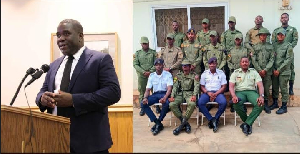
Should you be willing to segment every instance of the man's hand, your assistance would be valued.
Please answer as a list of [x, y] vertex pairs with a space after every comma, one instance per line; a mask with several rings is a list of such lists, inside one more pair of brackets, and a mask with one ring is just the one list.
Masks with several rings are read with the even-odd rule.
[[280, 73], [278, 70], [274, 70], [273, 73], [274, 76], [278, 77]]
[[55, 106], [55, 100], [53, 99], [55, 95], [54, 93], [46, 91], [46, 92], [42, 94], [41, 100], [41, 104], [44, 106], [51, 107], [49, 108], [54, 108]]
[[191, 98], [192, 103], [193, 102], [196, 102], [196, 96], [194, 94]]
[[238, 98], [239, 97], [235, 96], [233, 98], [232, 96], [232, 101], [234, 104], [238, 103]]
[[176, 100], [172, 97], [168, 99], [170, 103], [171, 102], [174, 102]]
[[148, 104], [148, 99], [146, 98], [145, 97], [142, 101], [144, 105], [147, 104]]
[[257, 99], [258, 106], [260, 106], [260, 107], [264, 105], [264, 98], [261, 96], [258, 98]]
[[194, 71], [195, 67], [194, 65], [191, 65], [191, 71]]
[[69, 93], [58, 90], [58, 94], [55, 94], [54, 99], [56, 102], [56, 106], [61, 107], [68, 107], [73, 106], [73, 104], [72, 95]]
[[259, 73], [259, 74], [263, 79], [265, 77], [266, 73], [266, 71], [265, 70], [261, 70]]
[[146, 77], [149, 77], [150, 73], [151, 72], [145, 72], [142, 74]]
[[200, 80], [198, 73], [196, 76], [195, 74], [195, 80], [198, 81]]
[[212, 93], [210, 99], [211, 103], [212, 102], [216, 99], [217, 95], [216, 93]]
[[161, 104], [165, 103], [167, 98], [164, 97], [160, 99], [159, 102], [159, 103], [163, 103]]

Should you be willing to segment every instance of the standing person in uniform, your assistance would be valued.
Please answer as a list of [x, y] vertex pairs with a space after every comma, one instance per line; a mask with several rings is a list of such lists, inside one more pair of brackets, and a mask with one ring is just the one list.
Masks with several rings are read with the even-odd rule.
[[[204, 115], [209, 121], [208, 125], [210, 129], [212, 128], [215, 133], [218, 129], [219, 119], [222, 114], [225, 111], [227, 103], [226, 99], [224, 95], [224, 92], [226, 88], [227, 84], [225, 73], [221, 70], [217, 68], [217, 58], [215, 57], [213, 57], [208, 60], [209, 65], [209, 69], [203, 72], [200, 79], [201, 89], [203, 93], [198, 101], [199, 111], [201, 111]], [[214, 102], [212, 101], [218, 102], [219, 106], [218, 110], [214, 117], [211, 116], [211, 115], [205, 106], [209, 102]]]
[[[248, 57], [245, 57], [241, 58], [240, 63], [241, 68], [235, 70], [230, 77], [229, 85], [229, 89], [232, 97], [232, 102], [234, 103], [234, 107], [236, 111], [241, 118], [244, 123], [239, 126], [242, 130], [242, 131], [246, 136], [251, 134], [252, 132], [252, 125], [258, 116], [259, 116], [263, 109], [264, 101], [264, 89], [261, 78], [257, 71], [253, 68], [249, 68], [249, 59]], [[244, 104], [244, 102], [249, 102], [254, 106], [252, 111], [248, 117], [247, 114], [243, 108]], [[255, 85], [257, 84], [259, 90], [259, 94], [258, 95]]]
[[[237, 33], [243, 34], [239, 31], [240, 30], [235, 29], [236, 23], [236, 18], [234, 16], [230, 16], [229, 19], [228, 23], [229, 27], [229, 29], [222, 33], [221, 36], [221, 43], [224, 47], [225, 45], [226, 52], [230, 51], [233, 47], [234, 49], [235, 43], [235, 38], [234, 38]], [[225, 67], [225, 72], [227, 80], [228, 83], [229, 81], [229, 69], [227, 64]], [[227, 87], [226, 92], [229, 90], [229, 85], [228, 88]]]
[[273, 81], [272, 85], [273, 93], [272, 92], [273, 100], [274, 102], [270, 108], [273, 109], [276, 107], [277, 102], [279, 95], [279, 86], [281, 90], [282, 100], [282, 105], [276, 113], [277, 114], [282, 114], [287, 112], [287, 102], [289, 98], [288, 97], [288, 89], [287, 84], [290, 78], [291, 72], [290, 66], [294, 57], [293, 48], [292, 44], [288, 42], [284, 41], [286, 32], [283, 28], [278, 30], [277, 31], [277, 40], [278, 41], [273, 44], [275, 51], [275, 58], [273, 76]]
[[213, 30], [213, 31], [210, 32], [210, 44], [206, 45], [207, 46], [202, 47], [203, 55], [203, 61], [205, 68], [205, 69], [209, 69], [209, 64], [208, 62], [210, 58], [215, 57], [219, 63], [218, 62], [217, 68], [222, 71], [226, 63], [225, 47], [217, 42], [218, 38], [217, 32]]
[[[196, 97], [199, 93], [199, 83], [200, 82], [195, 79], [195, 74], [190, 71], [191, 65], [191, 64], [186, 58], [182, 63], [182, 68], [183, 72], [179, 72], [176, 77], [174, 85], [172, 91], [171, 98], [169, 98], [170, 104], [170, 108], [176, 117], [180, 119], [181, 123], [181, 125], [174, 130], [173, 133], [174, 135], [178, 135], [181, 131], [183, 128], [188, 133], [192, 132], [191, 131], [191, 127], [188, 121], [192, 114], [195, 108], [196, 104]], [[179, 108], [180, 104], [184, 102], [187, 102], [188, 106], [184, 117], [182, 113]]]
[[[179, 32], [179, 23], [177, 21], [173, 21], [172, 26], [173, 31], [172, 33], [174, 36], [174, 46], [177, 47], [181, 47], [181, 45], [187, 38], [186, 39], [186, 34], [182, 33], [184, 32]], [[168, 45], [168, 43], [165, 44]]]
[[[160, 131], [164, 129], [164, 127], [162, 123], [161, 123], [169, 110], [169, 102], [168, 98], [171, 93], [172, 88], [173, 84], [173, 79], [171, 73], [168, 72], [163, 70], [163, 65], [164, 61], [162, 59], [158, 58], [157, 58], [154, 63], [156, 71], [150, 74], [149, 79], [147, 83], [146, 90], [144, 97], [141, 103], [141, 106], [144, 110], [147, 115], [150, 119], [150, 121], [155, 123], [155, 124], [151, 129], [151, 133], [152, 131], [153, 135], [157, 135]], [[162, 104], [162, 109], [159, 118], [157, 118], [151, 109], [150, 106], [158, 102]], [[151, 88], [153, 88], [153, 94], [149, 97]]]
[[[210, 28], [210, 24], [208, 19], [206, 18], [205, 17], [202, 21], [202, 28], [203, 28], [202, 30], [197, 32], [196, 35], [196, 41], [200, 43], [202, 47], [203, 46], [211, 44], [210, 43], [210, 32], [211, 32]], [[203, 61], [200, 63], [201, 69], [201, 73], [204, 72], [205, 68]], [[202, 54], [203, 56], [203, 53]]]
[[[108, 149], [110, 148], [113, 143], [112, 141], [108, 116], [108, 106], [118, 102], [121, 96], [121, 91], [111, 56], [108, 54], [88, 49], [84, 44], [83, 26], [76, 20], [70, 19], [65, 19], [59, 23], [56, 34], [57, 36], [57, 44], [63, 55], [50, 64], [50, 69], [47, 74], [42, 87], [36, 98], [36, 103], [42, 113], [47, 109], [47, 113], [70, 118], [70, 147], [64, 147], [69, 148], [71, 153], [109, 153]], [[58, 126], [57, 124], [57, 129], [65, 129]], [[58, 91], [58, 93], [54, 93], [54, 91]]]
[[[137, 51], [136, 52], [134, 56], [133, 65], [136, 70], [138, 77], [138, 84], [139, 98], [139, 102], [141, 102], [146, 89], [146, 86], [150, 73], [155, 71], [155, 68], [153, 64], [155, 60], [158, 56], [155, 50], [149, 48], [149, 41], [147, 37], [141, 37], [140, 44], [141, 42], [142, 49], [141, 49]], [[145, 113], [143, 109], [141, 107], [140, 116], [143, 116]]]
[[200, 43], [202, 46], [210, 44], [210, 26], [209, 19], [205, 18], [202, 21], [202, 30], [197, 32], [196, 35], [196, 41], [200, 42]]
[[[245, 43], [245, 46], [249, 51], [250, 52], [253, 54], [254, 48], [253, 50], [253, 46], [262, 41], [260, 40], [258, 35], [257, 35], [260, 29], [265, 28], [262, 25], [263, 21], [263, 17], [260, 15], [259, 15], [255, 18], [254, 23], [255, 21], [255, 27], [249, 30], [246, 35], [244, 45]], [[266, 39], [266, 42], [270, 42], [270, 36], [268, 35]]]
[[191, 71], [196, 73], [196, 74], [200, 75], [201, 71], [201, 67], [200, 64], [202, 60], [201, 46], [198, 42], [195, 41], [195, 30], [192, 28], [190, 28], [187, 33], [188, 37], [188, 40], [184, 42], [181, 46], [182, 50], [184, 53], [184, 59], [186, 59], [190, 61], [191, 63]]
[[[237, 33], [234, 38], [235, 38], [235, 47], [230, 50], [228, 54], [227, 61], [228, 66], [229, 70], [229, 76], [231, 76], [231, 75], [234, 71], [235, 70], [240, 68], [240, 64], [239, 63], [241, 58], [244, 57], [248, 56], [248, 50], [242, 45], [243, 39], [243, 37], [241, 33]], [[235, 111], [231, 102], [230, 105], [230, 111], [233, 112]], [[244, 106], [245, 111], [246, 110], [246, 106]]]
[[267, 38], [270, 34], [268, 30], [264, 28], [261, 28], [258, 33], [259, 39], [262, 41], [253, 46], [254, 52], [253, 57], [252, 55], [252, 60], [254, 67], [259, 74], [261, 76], [264, 88], [264, 109], [266, 113], [270, 114], [272, 112], [271, 111], [268, 106], [269, 90], [269, 89], [272, 84], [272, 79], [271, 79], [275, 57], [274, 56], [274, 49], [272, 45], [268, 42], [267, 43]]
[[[281, 16], [280, 20], [282, 24], [282, 26], [275, 29], [272, 35], [272, 44], [274, 44], [277, 42], [278, 42], [277, 36], [277, 32], [281, 30], [281, 29], [285, 29], [284, 30], [286, 34], [285, 37], [284, 42], [287, 42], [291, 44], [292, 44], [293, 49], [297, 44], [298, 40], [298, 33], [296, 28], [289, 25], [288, 23], [289, 19], [289, 15], [287, 13], [283, 13]], [[291, 73], [289, 81], [289, 95], [294, 95], [293, 88], [295, 78], [294, 63], [294, 57], [292, 60], [291, 66], [290, 64]], [[277, 107], [278, 109], [278, 105], [276, 106], [275, 104], [275, 108]], [[273, 108], [272, 106], [271, 108]]]
[[183, 53], [180, 47], [174, 46], [174, 35], [171, 33], [170, 32], [167, 36], [167, 41], [168, 45], [167, 46], [162, 48], [158, 55], [160, 56], [158, 57], [164, 60], [164, 70], [169, 72], [171, 73], [173, 77], [178, 73], [181, 66], [181, 64], [183, 57]]

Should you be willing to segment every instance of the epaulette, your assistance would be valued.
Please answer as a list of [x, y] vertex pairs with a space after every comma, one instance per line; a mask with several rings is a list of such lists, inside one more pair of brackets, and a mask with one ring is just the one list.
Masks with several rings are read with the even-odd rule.
[[235, 69], [234, 72], [238, 72], [239, 70], [240, 69]]
[[250, 70], [255, 70], [256, 71], [254, 68], [247, 68]]
[[174, 46], [175, 49], [180, 50], [181, 50], [181, 48], [176, 46]]
[[210, 70], [206, 70], [202, 73], [206, 73]]
[[151, 72], [153, 73], [150, 73], [149, 77], [154, 75], [155, 73], [156, 72]]
[[199, 46], [198, 42], [197, 44], [194, 45], [194, 47], [198, 48]]

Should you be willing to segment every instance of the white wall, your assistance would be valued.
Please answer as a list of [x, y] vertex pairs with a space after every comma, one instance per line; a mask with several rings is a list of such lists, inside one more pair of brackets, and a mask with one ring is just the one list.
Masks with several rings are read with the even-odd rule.
[[[133, 21], [132, 16], [133, 4], [132, 0], [1, 0], [1, 79], [1, 104], [9, 104], [17, 88], [27, 69], [31, 67], [38, 68], [43, 64], [50, 64], [50, 43], [51, 33], [55, 33], [59, 22], [67, 18], [77, 19], [83, 26], [85, 33], [93, 33], [118, 32], [119, 81], [121, 85], [122, 97], [119, 103], [131, 104], [133, 95], [132, 91], [133, 87], [132, 76], [133, 72], [132, 61], [132, 26]], [[26, 88], [29, 104], [35, 107], [35, 98], [41, 87], [45, 77], [45, 75]], [[27, 106], [23, 86], [13, 106]], [[29, 81], [31, 77], [28, 77], [25, 83]]]
[[[150, 48], [154, 46], [153, 38], [153, 34], [151, 22], [151, 14], [152, 12], [151, 7], [156, 6], [186, 5], [203, 4], [210, 3], [227, 2], [229, 7], [229, 12], [228, 16], [235, 16], [237, 21], [236, 28], [243, 32], [244, 37], [247, 31], [255, 26], [254, 22], [254, 18], [258, 15], [262, 15], [264, 17], [264, 21], [263, 25], [271, 32], [277, 27], [281, 26], [280, 20], [280, 15], [284, 12], [289, 13], [290, 17], [289, 25], [295, 27], [300, 33], [300, 20], [297, 20], [298, 16], [300, 13], [300, 0], [290, 0], [292, 8], [292, 10], [279, 10], [279, 6], [281, 5], [281, 0], [216, 0], [187, 0], [183, 1], [177, 0], [133, 0], [133, 53], [141, 48], [139, 42], [140, 36], [148, 36], [150, 43]], [[300, 57], [300, 41], [299, 39], [298, 44], [294, 49], [295, 57], [295, 63], [296, 78], [300, 78], [300, 61], [297, 61], [296, 59]], [[137, 90], [137, 75], [134, 69], [133, 76], [134, 80], [134, 84], [133, 88]], [[300, 91], [300, 80], [295, 80], [295, 89]]]

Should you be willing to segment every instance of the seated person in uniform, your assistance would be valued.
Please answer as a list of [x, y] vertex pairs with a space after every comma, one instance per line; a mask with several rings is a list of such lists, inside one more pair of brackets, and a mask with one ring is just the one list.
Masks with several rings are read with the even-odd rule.
[[[219, 129], [218, 128], [219, 119], [223, 112], [225, 111], [227, 103], [224, 94], [227, 84], [226, 76], [224, 72], [222, 70], [216, 69], [217, 65], [217, 61], [216, 57], [213, 57], [208, 60], [209, 68], [209, 69], [203, 72], [200, 79], [201, 89], [203, 93], [198, 101], [199, 110], [202, 112], [209, 121], [208, 125], [211, 130], [212, 128], [214, 133], [215, 132]], [[213, 101], [217, 102], [219, 105], [218, 111], [213, 118], [207, 109], [205, 105], [209, 102], [214, 102]]]
[[[188, 121], [194, 111], [196, 104], [196, 96], [198, 95], [199, 91], [199, 80], [195, 79], [196, 73], [191, 72], [191, 63], [189, 60], [185, 59], [182, 63], [182, 68], [183, 72], [181, 72], [177, 73], [176, 77], [174, 77], [174, 85], [172, 91], [171, 98], [169, 98], [170, 104], [170, 108], [176, 117], [180, 119], [181, 123], [181, 125], [174, 130], [172, 134], [177, 135], [181, 132], [184, 128], [186, 132], [189, 133], [191, 132], [191, 127]], [[185, 113], [185, 116], [183, 116], [181, 111], [180, 110], [180, 104], [184, 102], [187, 102], [187, 109]]]
[[[252, 125], [256, 119], [260, 114], [262, 111], [264, 107], [264, 89], [263, 85], [262, 80], [258, 72], [253, 68], [249, 68], [249, 58], [246, 56], [241, 58], [240, 63], [240, 68], [235, 70], [230, 77], [229, 84], [229, 88], [232, 98], [233, 105], [235, 110], [237, 113], [241, 118], [244, 123], [241, 124], [240, 127], [241, 128], [243, 133], [247, 136], [251, 134], [252, 132]], [[243, 108], [244, 104], [244, 102], [249, 102], [254, 106], [252, 111], [248, 117], [246, 112]], [[257, 92], [256, 87], [256, 83], [257, 84], [259, 91], [259, 95]]]
[[[162, 123], [161, 123], [169, 110], [169, 103], [168, 98], [171, 93], [172, 88], [173, 84], [173, 79], [171, 73], [168, 72], [163, 70], [163, 65], [164, 61], [162, 59], [158, 58], [157, 58], [154, 63], [156, 71], [150, 74], [147, 84], [146, 89], [144, 96], [144, 97], [141, 103], [141, 107], [145, 112], [150, 119], [150, 121], [155, 123], [155, 124], [151, 129], [151, 133], [152, 131], [153, 135], [157, 135], [164, 127]], [[150, 107], [152, 105], [156, 103], [161, 103], [162, 105], [162, 109], [159, 118], [156, 118], [155, 114], [153, 112]], [[153, 93], [150, 97], [150, 91], [153, 86]]]

